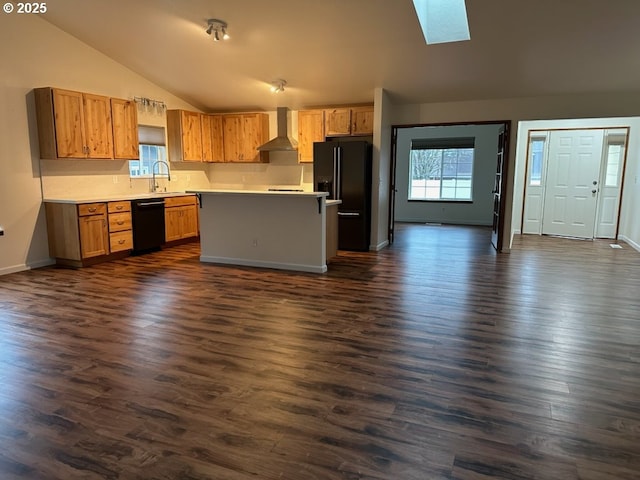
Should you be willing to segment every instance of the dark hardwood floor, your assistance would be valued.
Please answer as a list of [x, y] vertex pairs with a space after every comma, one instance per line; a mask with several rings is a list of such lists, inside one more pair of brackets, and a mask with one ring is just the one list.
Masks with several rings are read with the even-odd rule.
[[489, 244], [489, 229], [398, 224], [395, 245], [378, 253], [341, 253], [325, 275], [199, 264], [197, 243], [78, 270], [51, 267], [0, 277], [0, 480], [13, 479], [226, 479], [353, 480], [497, 479], [640, 480], [640, 254], [627, 245], [613, 250], [607, 241], [591, 242], [532, 236], [517, 237], [512, 254], [497, 255]]

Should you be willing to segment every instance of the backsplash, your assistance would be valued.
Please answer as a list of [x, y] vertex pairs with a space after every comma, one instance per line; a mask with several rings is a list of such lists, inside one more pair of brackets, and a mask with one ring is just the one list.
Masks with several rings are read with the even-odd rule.
[[[306, 191], [313, 191], [313, 164], [298, 164], [295, 152], [271, 152], [271, 163], [258, 164], [222, 163], [204, 164], [182, 163], [170, 162], [171, 182], [167, 181], [166, 177], [157, 177], [157, 183], [161, 191], [184, 191], [190, 189], [222, 189], [265, 190], [269, 188], [300, 188]], [[113, 160], [60, 159], [40, 161], [43, 198], [88, 197], [95, 196], [146, 193], [150, 191], [151, 180], [146, 178], [141, 179], [129, 177], [128, 162]]]

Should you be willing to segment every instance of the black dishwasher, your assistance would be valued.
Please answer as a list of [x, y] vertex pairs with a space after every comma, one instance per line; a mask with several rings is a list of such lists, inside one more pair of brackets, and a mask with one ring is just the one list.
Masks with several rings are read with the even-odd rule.
[[154, 198], [152, 199], [140, 199], [132, 201], [133, 250], [134, 254], [144, 253], [150, 251], [159, 249], [165, 242], [165, 222], [164, 207], [165, 203], [164, 198]]

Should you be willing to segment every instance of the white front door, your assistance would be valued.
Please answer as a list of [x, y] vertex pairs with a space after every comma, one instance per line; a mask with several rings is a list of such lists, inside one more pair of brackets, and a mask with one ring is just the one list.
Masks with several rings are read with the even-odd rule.
[[551, 131], [549, 137], [549, 157], [547, 173], [542, 232], [544, 234], [584, 238], [593, 238], [594, 234], [603, 143], [603, 130], [577, 130]]

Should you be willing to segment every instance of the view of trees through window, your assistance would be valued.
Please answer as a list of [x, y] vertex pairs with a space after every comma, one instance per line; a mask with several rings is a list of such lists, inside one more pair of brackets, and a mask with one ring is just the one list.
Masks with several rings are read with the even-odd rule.
[[[166, 147], [162, 145], [153, 145], [139, 144], [139, 160], [133, 160], [129, 161], [130, 177], [150, 177], [153, 172], [153, 165], [159, 161], [166, 161]], [[155, 170], [156, 174], [167, 175], [167, 171], [166, 164], [158, 164]]]
[[421, 148], [419, 149], [412, 149], [410, 155], [409, 200], [463, 200], [467, 201], [472, 199], [472, 184], [474, 148]]

